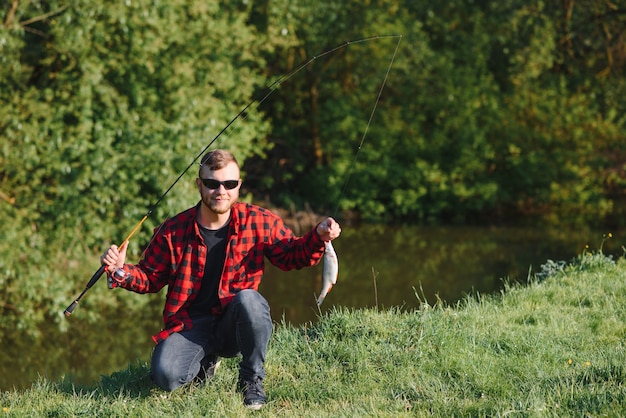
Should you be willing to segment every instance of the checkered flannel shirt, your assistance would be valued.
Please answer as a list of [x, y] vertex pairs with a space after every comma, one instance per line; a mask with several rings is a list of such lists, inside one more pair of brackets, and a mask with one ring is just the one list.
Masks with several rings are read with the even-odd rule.
[[[224, 267], [218, 291], [220, 304], [212, 313], [219, 316], [238, 291], [245, 289], [258, 289], [264, 270], [264, 257], [284, 271], [316, 265], [323, 258], [324, 242], [313, 229], [301, 237], [296, 236], [277, 215], [266, 209], [250, 204], [239, 202], [232, 207]], [[205, 267], [206, 249], [197, 226], [196, 217], [200, 204], [167, 220], [157, 230], [138, 265], [126, 264], [123, 269], [129, 273], [128, 278], [119, 286], [138, 293], [154, 293], [168, 286], [164, 312], [164, 329], [152, 337], [157, 344], [173, 333], [188, 329], [192, 326], [187, 309], [200, 289]]]

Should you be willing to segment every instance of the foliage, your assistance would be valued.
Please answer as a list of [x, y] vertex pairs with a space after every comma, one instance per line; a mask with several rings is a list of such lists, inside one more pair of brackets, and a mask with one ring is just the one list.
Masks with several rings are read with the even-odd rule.
[[[56, 317], [70, 289], [77, 289], [97, 266], [88, 266], [110, 242], [120, 242], [146, 214], [148, 219], [131, 242], [131, 256], [138, 257], [154, 229], [163, 219], [197, 202], [192, 179], [194, 157], [211, 144], [233, 150], [244, 164], [246, 198], [266, 199], [282, 207], [310, 208], [340, 217], [351, 212], [368, 221], [435, 223], [511, 222], [524, 215], [592, 221], [610, 213], [626, 187], [626, 77], [626, 15], [621, 5], [588, 0], [553, 3], [377, 0], [336, 2], [327, 0], [232, 2], [190, 0], [78, 1], [8, 1], [0, 11], [0, 224], [6, 238], [0, 245], [0, 312], [4, 321], [26, 327], [48, 316]], [[190, 171], [171, 189], [167, 189], [188, 166]]]
[[[372, 105], [395, 45], [394, 39], [352, 45], [290, 83], [268, 113], [274, 116], [273, 149], [267, 159], [251, 161], [249, 167], [259, 179], [255, 185], [282, 204], [310, 202], [315, 209], [329, 211], [338, 205], [344, 210], [354, 210], [368, 220], [435, 222], [465, 222], [533, 214], [590, 219], [610, 212], [613, 199], [622, 195], [626, 177], [623, 162], [625, 154], [623, 101], [615, 95], [624, 89], [624, 12], [611, 3], [549, 5], [541, 3], [527, 5], [517, 2], [401, 2], [379, 1], [335, 3], [334, 2], [271, 2], [270, 15], [275, 23], [268, 27], [283, 28], [293, 39], [293, 43], [277, 50], [282, 73], [293, 67], [294, 58], [312, 57], [332, 48], [340, 39], [361, 39], [369, 35], [396, 33], [405, 35], [362, 149], [358, 148]], [[358, 161], [352, 161], [358, 150]]]
[[[150, 237], [150, 231], [165, 218], [197, 202], [193, 181], [186, 177], [152, 213], [153, 205], [189, 163], [249, 100], [263, 80], [258, 71], [265, 65], [259, 53], [264, 47], [254, 30], [245, 24], [248, 11], [204, 1], [181, 1], [165, 2], [146, 0], [127, 2], [83, 0], [69, 4], [60, 1], [15, 3], [2, 16], [1, 39], [2, 59], [11, 65], [1, 65], [0, 105], [4, 118], [0, 124], [1, 146], [0, 161], [1, 223], [7, 239], [3, 241], [0, 280], [4, 285], [1, 311], [11, 317], [37, 308], [54, 316], [71, 289], [88, 279], [82, 264], [96, 259], [90, 255], [112, 242], [120, 242], [145, 213], [152, 215], [133, 242], [132, 250], [136, 256]], [[242, 159], [261, 149], [268, 124], [251, 115], [237, 125], [237, 135], [221, 145], [235, 151]]]
[[[279, 323], [270, 342], [267, 359], [267, 375], [264, 384], [270, 402], [254, 415], [265, 416], [436, 416], [622, 416], [626, 410], [624, 335], [626, 331], [626, 264], [622, 258], [616, 262], [600, 253], [586, 252], [544, 280], [509, 287], [502, 294], [485, 297], [471, 296], [454, 306], [422, 300], [418, 309], [334, 309], [322, 315], [317, 323], [295, 328]], [[54, 382], [42, 378], [28, 390], [0, 393], [0, 404], [7, 416], [35, 415], [56, 416], [92, 415], [103, 416], [238, 416], [246, 413], [236, 389], [238, 358], [223, 361], [213, 380], [204, 385], [187, 387], [170, 393], [162, 392], [150, 382], [148, 364], [135, 364], [103, 378], [95, 386], [81, 387], [73, 384], [70, 379]]]

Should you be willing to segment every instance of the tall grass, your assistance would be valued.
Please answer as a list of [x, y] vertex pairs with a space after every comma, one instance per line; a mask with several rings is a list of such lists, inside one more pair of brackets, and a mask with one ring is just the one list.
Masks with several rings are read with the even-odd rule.
[[141, 363], [102, 379], [94, 387], [78, 387], [68, 380], [53, 382], [42, 379], [25, 391], [4, 392], [0, 396], [0, 413], [9, 416], [130, 416], [143, 417], [166, 416], [192, 417], [203, 416], [297, 416], [302, 417], [481, 416], [550, 417], [593, 416], [626, 416], [626, 352], [626, 262], [621, 258], [616, 262], [600, 253], [585, 252], [570, 263], [546, 262], [542, 271], [525, 285], [508, 285], [501, 295], [489, 296], [471, 295], [452, 307], [437, 301], [422, 300], [419, 310], [334, 308], [320, 316], [318, 323], [297, 327], [279, 323], [272, 338], [267, 358], [267, 376], [264, 385], [269, 398], [269, 404], [258, 412], [246, 411], [236, 390], [237, 359], [226, 359], [213, 380], [207, 384], [166, 393], [154, 388], [148, 377], [148, 365]]

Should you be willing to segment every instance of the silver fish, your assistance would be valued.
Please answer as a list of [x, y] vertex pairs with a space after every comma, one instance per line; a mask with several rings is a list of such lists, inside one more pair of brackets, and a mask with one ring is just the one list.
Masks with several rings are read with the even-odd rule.
[[338, 257], [330, 241], [326, 241], [325, 244], [325, 249], [323, 259], [323, 274], [322, 276], [323, 280], [322, 289], [317, 301], [318, 308], [321, 305], [324, 299], [337, 281], [338, 273]]

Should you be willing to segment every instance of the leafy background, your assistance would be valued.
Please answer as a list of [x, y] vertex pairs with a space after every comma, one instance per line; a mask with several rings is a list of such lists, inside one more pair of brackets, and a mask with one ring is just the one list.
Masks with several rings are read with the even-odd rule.
[[[617, 223], [615, 207], [623, 201], [626, 182], [626, 83], [624, 78], [626, 18], [623, 7], [609, 1], [569, 0], [563, 2], [479, 1], [288, 1], [125, 0], [13, 1], [0, 8], [0, 295], [0, 325], [27, 329], [46, 320], [63, 325], [60, 313], [111, 242], [120, 242], [145, 214], [152, 213], [132, 242], [131, 251], [137, 257], [160, 221], [196, 203], [192, 168], [152, 212], [153, 205], [191, 161], [247, 104], [264, 95], [266, 87], [311, 58], [346, 42], [380, 35], [380, 39], [354, 43], [315, 60], [235, 121], [213, 145], [232, 150], [244, 165], [245, 199], [325, 213], [372, 222], [438, 224], [515, 223], [527, 220]], [[398, 40], [395, 33], [404, 36], [366, 137], [367, 122]], [[91, 297], [84, 303], [142, 309], [141, 301]]]

